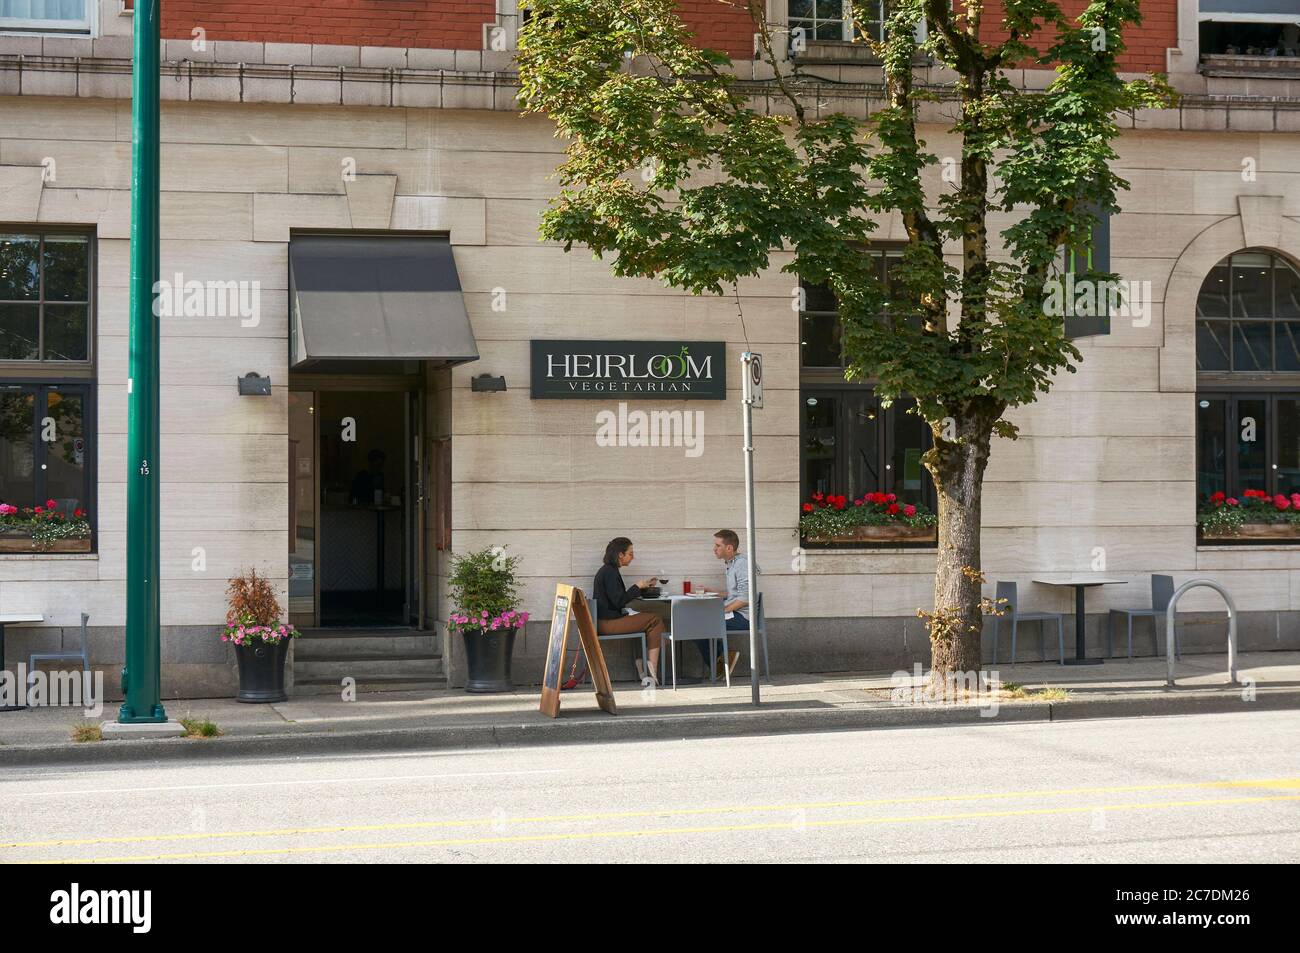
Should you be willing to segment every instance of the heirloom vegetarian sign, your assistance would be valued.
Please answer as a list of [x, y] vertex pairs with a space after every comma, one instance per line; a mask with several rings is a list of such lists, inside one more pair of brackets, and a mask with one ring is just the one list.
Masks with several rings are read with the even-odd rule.
[[725, 346], [724, 342], [532, 340], [531, 345], [531, 394], [532, 398], [602, 398], [613, 396], [627, 399], [661, 397], [676, 399], [726, 399]]

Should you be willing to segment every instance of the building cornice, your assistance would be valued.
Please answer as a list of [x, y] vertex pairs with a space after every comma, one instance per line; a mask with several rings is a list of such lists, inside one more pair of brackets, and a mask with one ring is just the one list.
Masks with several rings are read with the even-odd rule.
[[[518, 74], [506, 69], [456, 69], [279, 63], [249, 63], [183, 59], [163, 61], [161, 96], [167, 101], [470, 109], [517, 111]], [[1119, 117], [1123, 128], [1202, 131], [1300, 132], [1300, 97], [1218, 95], [1184, 93], [1176, 109], [1143, 111]], [[0, 54], [0, 96], [43, 96], [130, 99], [131, 60], [122, 58]], [[842, 112], [862, 118], [884, 106], [885, 91], [882, 83], [845, 81], [819, 77], [787, 81], [811, 114]], [[768, 78], [737, 79], [736, 89], [758, 108], [771, 113], [790, 112], [790, 104]], [[928, 86], [939, 98], [920, 104], [922, 122], [945, 124], [955, 120], [954, 101], [950, 86], [932, 81]], [[1019, 82], [1029, 88], [1041, 87], [1043, 78], [1026, 71]]]

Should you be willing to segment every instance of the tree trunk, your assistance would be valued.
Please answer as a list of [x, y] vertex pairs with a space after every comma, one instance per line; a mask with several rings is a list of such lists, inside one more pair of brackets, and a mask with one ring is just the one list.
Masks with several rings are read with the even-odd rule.
[[926, 454], [926, 464], [934, 479], [938, 497], [938, 548], [934, 594], [935, 613], [927, 616], [932, 651], [932, 678], [941, 679], [950, 673], [978, 672], [981, 667], [981, 635], [982, 629], [980, 535], [982, 483], [988, 459], [993, 424], [1002, 409], [990, 401], [972, 401], [957, 410], [945, 426], [942, 420], [935, 429], [935, 447]]

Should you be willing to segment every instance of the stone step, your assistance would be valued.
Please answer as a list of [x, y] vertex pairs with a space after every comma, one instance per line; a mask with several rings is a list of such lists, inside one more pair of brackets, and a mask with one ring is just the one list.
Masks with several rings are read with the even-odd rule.
[[433, 632], [412, 633], [408, 630], [399, 630], [407, 634], [378, 635], [372, 630], [363, 630], [355, 634], [319, 636], [315, 635], [305, 635], [296, 640], [294, 655], [295, 659], [307, 657], [311, 659], [388, 656], [392, 657], [437, 654], [442, 646], [441, 634]]
[[433, 654], [416, 657], [394, 657], [388, 656], [315, 659], [294, 658], [294, 679], [329, 678], [336, 683], [345, 676], [360, 680], [374, 676], [423, 679], [444, 677], [445, 671], [442, 658]]
[[[374, 692], [384, 692], [444, 690], [448, 687], [446, 677], [423, 678], [419, 677], [412, 678], [401, 676], [370, 676], [363, 678], [359, 678], [355, 687], [357, 692], [367, 693]], [[295, 676], [294, 688], [292, 694], [296, 696], [337, 694], [343, 689], [338, 679], [317, 677], [300, 679]]]

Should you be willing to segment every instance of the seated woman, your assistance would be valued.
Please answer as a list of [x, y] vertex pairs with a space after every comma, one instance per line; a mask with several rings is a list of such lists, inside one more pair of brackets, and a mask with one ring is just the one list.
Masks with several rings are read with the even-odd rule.
[[606, 548], [603, 564], [594, 577], [592, 595], [597, 601], [597, 632], [602, 635], [644, 632], [647, 640], [647, 652], [650, 671], [645, 674], [657, 683], [658, 662], [664, 626], [660, 617], [653, 613], [639, 611], [625, 616], [622, 611], [633, 600], [641, 598], [641, 590], [655, 584], [653, 576], [643, 579], [629, 587], [624, 584], [620, 570], [630, 564], [634, 557], [633, 544], [629, 538], [619, 537], [610, 541]]

